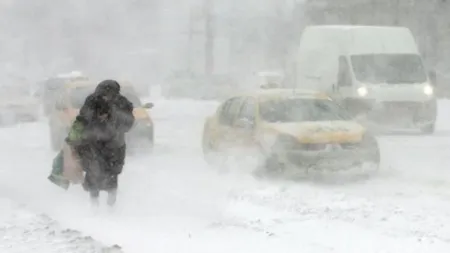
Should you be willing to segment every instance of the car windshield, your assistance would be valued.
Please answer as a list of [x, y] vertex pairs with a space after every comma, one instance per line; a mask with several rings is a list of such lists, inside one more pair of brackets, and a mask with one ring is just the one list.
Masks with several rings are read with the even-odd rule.
[[394, 84], [422, 83], [427, 81], [425, 70], [419, 55], [413, 54], [368, 54], [366, 55], [355, 55], [351, 56], [351, 60], [356, 79], [361, 82], [373, 84], [379, 84], [381, 83]]
[[81, 108], [83, 105], [87, 97], [94, 92], [95, 87], [77, 87], [79, 88], [74, 88], [70, 93], [70, 99], [71, 105], [75, 108]]
[[278, 122], [293, 122], [316, 121], [327, 121], [350, 120], [350, 118], [341, 107], [329, 100], [296, 98], [292, 98], [293, 99], [275, 100], [261, 102], [260, 107], [260, 112], [261, 118], [265, 121], [273, 123]]

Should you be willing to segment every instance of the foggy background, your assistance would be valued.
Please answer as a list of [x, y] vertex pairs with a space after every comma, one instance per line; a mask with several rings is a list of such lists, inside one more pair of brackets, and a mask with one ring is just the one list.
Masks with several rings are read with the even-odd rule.
[[115, 0], [62, 0], [58, 1], [50, 0], [31, 1], [27, 0], [2, 0], [0, 10], [1, 30], [0, 79], [6, 84], [26, 83], [30, 84], [61, 72], [79, 70], [98, 78], [114, 78], [131, 80], [145, 92], [149, 85], [164, 84], [175, 78], [182, 79], [188, 76], [209, 77], [215, 75], [224, 77], [226, 83], [237, 83], [241, 85], [252, 82], [255, 72], [265, 70], [286, 70], [292, 52], [298, 45], [302, 29], [308, 24], [340, 24], [395, 25], [407, 26], [413, 31], [428, 68], [437, 70], [439, 86], [444, 87], [447, 82], [445, 73], [450, 71], [449, 59], [450, 53], [450, 1], [442, 0], [270, 0], [138, 0], [131, 1]]

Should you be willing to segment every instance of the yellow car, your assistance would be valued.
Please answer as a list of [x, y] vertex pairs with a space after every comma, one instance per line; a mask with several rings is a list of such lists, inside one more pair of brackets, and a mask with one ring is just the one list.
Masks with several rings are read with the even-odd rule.
[[204, 127], [202, 145], [205, 157], [208, 162], [234, 154], [248, 156], [247, 151], [255, 152], [251, 156], [263, 158], [257, 166], [264, 169], [268, 172], [279, 172], [288, 166], [295, 167], [330, 169], [345, 169], [368, 162], [378, 167], [380, 160], [380, 155], [377, 140], [367, 132], [363, 126], [351, 120], [347, 113], [327, 96], [316, 92], [294, 90], [288, 89], [262, 89], [253, 94], [233, 97], [227, 100], [220, 105], [214, 115], [207, 118]]
[[90, 79], [81, 73], [77, 71], [71, 71], [73, 72], [58, 75], [54, 77], [49, 78], [38, 83], [38, 90], [36, 91], [35, 96], [41, 99], [45, 115], [48, 116], [53, 108], [57, 98], [59, 97], [64, 88], [65, 84], [70, 82], [77, 81], [86, 81]]
[[[83, 105], [87, 96], [94, 92], [97, 84], [96, 81], [70, 81], [64, 84], [64, 87], [54, 106], [54, 108], [51, 112], [49, 118], [50, 136], [52, 148], [57, 151], [61, 149], [70, 127], [78, 114], [80, 109]], [[128, 83], [121, 83], [121, 94], [128, 98], [132, 102], [135, 107], [133, 113], [135, 117], [135, 123], [130, 132], [126, 134], [127, 144], [131, 148], [139, 148], [143, 145], [151, 149], [153, 147], [154, 135], [154, 126], [150, 116], [147, 110], [153, 107], [152, 103], [143, 104], [137, 94], [132, 85]]]

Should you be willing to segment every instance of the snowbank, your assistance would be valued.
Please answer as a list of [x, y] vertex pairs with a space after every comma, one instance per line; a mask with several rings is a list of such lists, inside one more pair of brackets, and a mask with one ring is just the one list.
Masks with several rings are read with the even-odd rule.
[[33, 252], [38, 253], [68, 252], [75, 253], [93, 253], [100, 252], [117, 253], [122, 252], [119, 246], [107, 247], [97, 242], [92, 238], [88, 236], [84, 236], [80, 233], [74, 230], [66, 229], [61, 228], [56, 222], [47, 216], [42, 214], [36, 214], [17, 205], [6, 199], [0, 199], [0, 238], [2, 238], [0, 245], [0, 252], [5, 253]]

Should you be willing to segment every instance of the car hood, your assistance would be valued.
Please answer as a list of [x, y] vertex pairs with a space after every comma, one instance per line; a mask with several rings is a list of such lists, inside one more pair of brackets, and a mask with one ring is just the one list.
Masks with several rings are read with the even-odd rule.
[[292, 136], [302, 143], [312, 143], [335, 142], [341, 143], [346, 142], [356, 142], [361, 140], [365, 132], [365, 128], [356, 122], [346, 121], [319, 121], [315, 122], [304, 122], [282, 123], [267, 123], [265, 127], [276, 133]]

